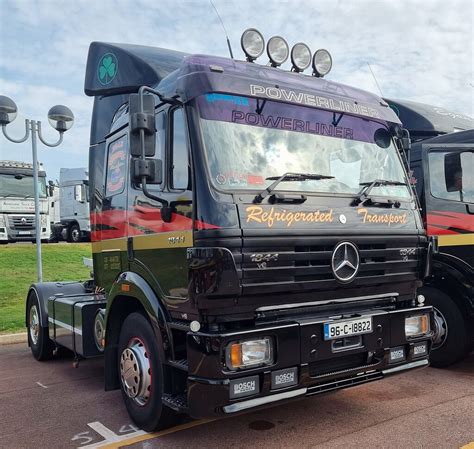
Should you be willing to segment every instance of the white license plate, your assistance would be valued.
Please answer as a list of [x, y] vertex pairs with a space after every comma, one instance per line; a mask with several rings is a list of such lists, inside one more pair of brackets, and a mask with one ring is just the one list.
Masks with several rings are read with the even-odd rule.
[[363, 318], [352, 320], [339, 321], [327, 323], [324, 323], [324, 340], [331, 340], [349, 336], [370, 333], [373, 331], [372, 324], [372, 318], [370, 317], [368, 318]]
[[19, 231], [19, 233], [18, 231], [19, 235], [31, 235], [31, 231]]

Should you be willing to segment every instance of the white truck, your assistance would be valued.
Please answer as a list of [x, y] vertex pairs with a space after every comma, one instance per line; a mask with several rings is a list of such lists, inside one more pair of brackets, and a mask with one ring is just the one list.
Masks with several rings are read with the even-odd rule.
[[[0, 162], [0, 242], [5, 243], [19, 241], [30, 241], [35, 242], [36, 237], [35, 218], [33, 164], [24, 162], [4, 160]], [[41, 163], [39, 163], [39, 185], [41, 240], [45, 242], [49, 240], [51, 232], [49, 224], [49, 208], [46, 183], [46, 174]]]
[[89, 176], [88, 169], [84, 168], [60, 168], [59, 193], [59, 200], [60, 222], [62, 229], [62, 236], [66, 238], [68, 242], [78, 242], [90, 239], [90, 226], [89, 203], [88, 192]]

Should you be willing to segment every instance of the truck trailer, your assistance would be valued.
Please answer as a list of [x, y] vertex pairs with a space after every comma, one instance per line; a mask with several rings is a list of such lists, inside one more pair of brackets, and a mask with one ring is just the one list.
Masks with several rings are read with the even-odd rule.
[[449, 111], [444, 108], [399, 100], [387, 100], [410, 133], [414, 142], [409, 155], [413, 183], [420, 201], [423, 221], [429, 236], [436, 237], [437, 250], [434, 255], [432, 272], [419, 292], [426, 297], [426, 303], [432, 305], [434, 309], [433, 347], [430, 357], [432, 364], [439, 367], [448, 366], [462, 359], [473, 349], [474, 339], [474, 134], [474, 120], [470, 117]]
[[[26, 323], [31, 351], [37, 360], [49, 359], [61, 345], [73, 351], [77, 358], [105, 355], [105, 390], [121, 389], [124, 402], [133, 422], [148, 431], [171, 425], [179, 414], [201, 417], [228, 416], [385, 378], [390, 375], [428, 366], [432, 332], [432, 310], [416, 292], [430, 271], [431, 250], [403, 162], [404, 134], [397, 115], [376, 95], [324, 79], [332, 60], [324, 49], [308, 56], [300, 43], [292, 49], [293, 71], [278, 68], [289, 48], [281, 38], [270, 38], [267, 50], [272, 64], [255, 63], [263, 51], [263, 35], [250, 28], [241, 38], [247, 60], [188, 54], [160, 48], [93, 42], [89, 49], [84, 92], [94, 98], [89, 159], [89, 187], [94, 277], [86, 282], [32, 284], [26, 300]], [[314, 76], [302, 74], [307, 59], [313, 59]]]
[[[0, 162], [0, 243], [5, 243], [21, 241], [30, 241], [34, 243], [36, 238], [34, 194], [33, 164], [18, 161], [4, 160]], [[49, 219], [49, 207], [46, 184], [46, 173], [43, 166], [39, 164], [38, 180], [39, 185], [41, 240], [47, 243], [51, 234]]]

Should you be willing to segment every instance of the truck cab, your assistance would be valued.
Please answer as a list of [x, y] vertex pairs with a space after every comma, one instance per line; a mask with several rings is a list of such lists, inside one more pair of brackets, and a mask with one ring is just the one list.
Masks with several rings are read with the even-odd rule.
[[432, 334], [432, 310], [416, 293], [429, 269], [427, 238], [402, 160], [402, 134], [399, 119], [383, 100], [373, 94], [315, 77], [246, 61], [132, 45], [95, 42], [90, 45], [84, 92], [94, 98], [89, 166], [93, 281], [71, 284], [33, 284], [27, 300], [27, 322], [31, 349], [37, 359], [48, 358], [57, 344], [70, 348], [79, 356], [105, 355], [105, 389], [121, 388], [128, 413], [139, 426], [149, 431], [169, 425], [176, 413], [187, 413], [194, 417], [227, 416], [341, 388], [378, 380], [390, 375], [427, 366]]
[[90, 236], [89, 186], [89, 177], [88, 169], [84, 168], [60, 168], [59, 193], [60, 222], [67, 241], [75, 243], [85, 240], [89, 240]]
[[434, 366], [445, 367], [464, 358], [473, 348], [474, 340], [474, 155], [474, 120], [470, 117], [439, 107], [400, 100], [386, 100], [397, 113], [412, 137], [413, 143], [409, 156], [412, 182], [416, 190], [420, 202], [423, 221], [428, 235], [435, 238], [437, 249], [433, 257], [433, 269], [419, 293], [426, 297], [426, 303], [434, 307], [435, 319], [434, 334], [431, 361]]
[[[33, 168], [33, 164], [16, 161], [6, 161], [0, 161], [0, 243], [5, 243], [21, 241], [28, 241], [35, 242], [36, 237], [35, 220]], [[51, 233], [49, 219], [49, 208], [46, 183], [46, 174], [42, 165], [40, 164], [38, 175], [39, 181], [41, 240], [48, 241]]]

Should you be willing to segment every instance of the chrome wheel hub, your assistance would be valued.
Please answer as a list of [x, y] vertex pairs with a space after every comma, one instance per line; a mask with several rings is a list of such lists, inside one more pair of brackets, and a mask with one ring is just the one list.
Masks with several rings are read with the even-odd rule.
[[133, 338], [122, 352], [120, 360], [120, 372], [122, 385], [127, 396], [134, 400], [138, 405], [142, 406], [146, 404], [151, 394], [151, 370], [148, 353], [142, 341], [137, 338]]
[[104, 318], [100, 310], [99, 310], [96, 315], [94, 323], [94, 338], [97, 349], [101, 352], [105, 351], [104, 350], [105, 338], [105, 325]]
[[80, 233], [79, 230], [75, 229], [72, 232], [72, 239], [75, 241], [79, 240]]
[[39, 333], [39, 317], [38, 310], [36, 305], [34, 305], [30, 308], [29, 319], [29, 332], [31, 340], [34, 345], [38, 345]]
[[437, 308], [433, 307], [434, 315], [434, 334], [432, 339], [433, 345], [433, 350], [439, 349], [446, 341], [448, 333], [448, 328], [446, 320], [443, 314]]

